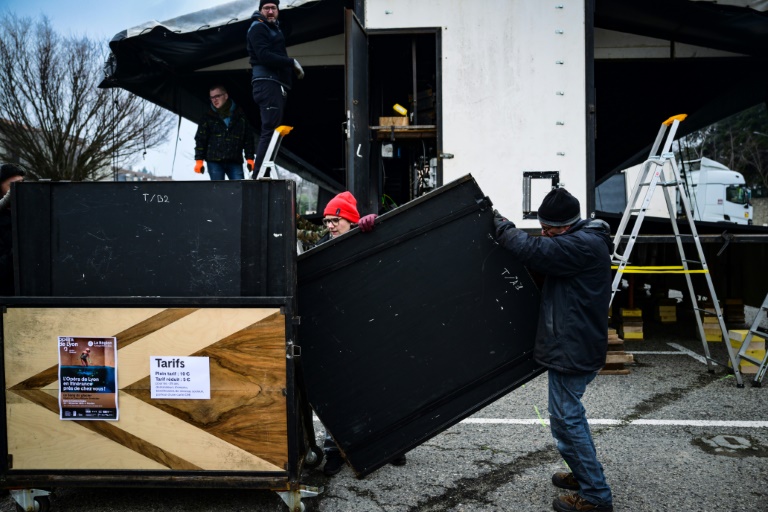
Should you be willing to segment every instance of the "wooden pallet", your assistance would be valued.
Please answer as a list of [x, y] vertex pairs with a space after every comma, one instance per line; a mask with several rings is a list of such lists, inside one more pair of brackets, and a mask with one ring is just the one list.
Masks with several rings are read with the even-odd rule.
[[631, 371], [624, 365], [634, 363], [633, 354], [627, 354], [624, 350], [624, 341], [618, 335], [615, 329], [608, 329], [608, 351], [606, 357], [606, 363], [603, 369], [598, 373], [601, 375], [628, 375]]

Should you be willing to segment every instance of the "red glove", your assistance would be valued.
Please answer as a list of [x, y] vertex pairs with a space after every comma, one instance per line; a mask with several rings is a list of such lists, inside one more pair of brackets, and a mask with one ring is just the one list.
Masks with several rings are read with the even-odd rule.
[[369, 214], [359, 219], [358, 224], [362, 232], [369, 232], [373, 231], [375, 219], [377, 218], [377, 214]]
[[203, 174], [205, 171], [204, 165], [204, 161], [202, 160], [196, 160], [195, 166], [194, 168], [194, 172], [199, 174]]
[[247, 166], [247, 170], [252, 172], [254, 169], [254, 159], [246, 159]]

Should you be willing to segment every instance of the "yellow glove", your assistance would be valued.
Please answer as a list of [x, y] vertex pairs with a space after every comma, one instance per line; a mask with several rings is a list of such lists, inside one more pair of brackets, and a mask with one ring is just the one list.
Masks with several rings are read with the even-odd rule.
[[254, 169], [254, 159], [246, 159], [247, 166], [247, 170], [252, 172]]
[[199, 174], [203, 174], [205, 171], [204, 165], [204, 161], [202, 160], [196, 160], [195, 166], [194, 168], [194, 172]]

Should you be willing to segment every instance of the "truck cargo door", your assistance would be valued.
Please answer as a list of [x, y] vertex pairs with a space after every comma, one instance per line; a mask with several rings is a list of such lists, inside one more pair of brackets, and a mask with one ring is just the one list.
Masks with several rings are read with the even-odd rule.
[[363, 215], [377, 212], [378, 182], [372, 175], [370, 168], [369, 121], [368, 96], [368, 46], [367, 35], [361, 23], [352, 10], [348, 9], [345, 12], [345, 34], [346, 56], [345, 66], [346, 144], [346, 185], [358, 201], [358, 209]]

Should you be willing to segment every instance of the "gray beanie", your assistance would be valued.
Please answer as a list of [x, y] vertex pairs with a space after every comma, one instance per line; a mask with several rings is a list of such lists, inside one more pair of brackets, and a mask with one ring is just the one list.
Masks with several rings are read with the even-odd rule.
[[580, 220], [580, 204], [577, 198], [576, 198], [563, 188], [556, 188], [549, 192], [545, 197], [537, 212], [538, 219], [541, 224], [557, 227], [571, 225]]

